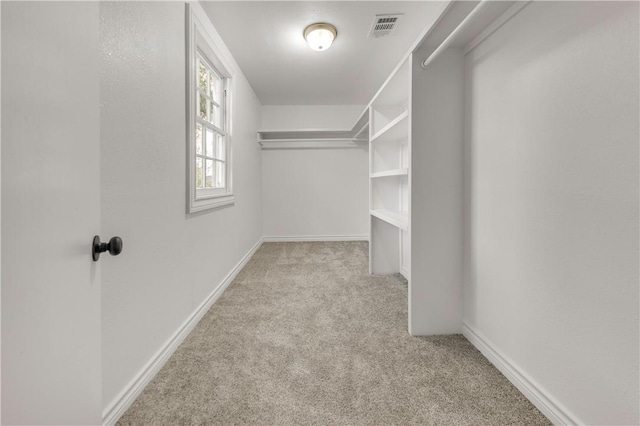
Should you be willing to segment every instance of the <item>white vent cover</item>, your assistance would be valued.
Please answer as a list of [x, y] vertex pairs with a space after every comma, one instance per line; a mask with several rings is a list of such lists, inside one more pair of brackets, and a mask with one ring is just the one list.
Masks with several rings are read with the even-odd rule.
[[369, 34], [369, 38], [376, 38], [391, 35], [395, 30], [399, 21], [404, 14], [385, 14], [383, 15], [376, 15], [374, 21]]

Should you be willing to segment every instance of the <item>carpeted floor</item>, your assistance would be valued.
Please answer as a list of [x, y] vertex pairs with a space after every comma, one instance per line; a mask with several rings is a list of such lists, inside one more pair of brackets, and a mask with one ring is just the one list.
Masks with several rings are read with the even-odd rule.
[[367, 242], [316, 242], [311, 243], [265, 243], [117, 424], [180, 425], [184, 424], [339, 425], [435, 424], [440, 425], [519, 424], [523, 425], [550, 424], [546, 418], [461, 335], [418, 338], [407, 334], [407, 290], [400, 276], [368, 276]]

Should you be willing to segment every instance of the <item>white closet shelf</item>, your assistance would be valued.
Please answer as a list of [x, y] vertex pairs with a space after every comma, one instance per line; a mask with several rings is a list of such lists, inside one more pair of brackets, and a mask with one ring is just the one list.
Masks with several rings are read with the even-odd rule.
[[260, 140], [298, 140], [303, 139], [307, 140], [338, 139], [352, 139], [353, 137], [352, 130], [348, 129], [299, 129], [295, 130], [260, 130], [257, 132]]
[[372, 173], [370, 174], [370, 178], [379, 178], [397, 176], [404, 176], [408, 175], [408, 169], [406, 168], [402, 168], [400, 169], [395, 169]]
[[259, 143], [263, 150], [274, 149], [329, 149], [352, 148], [356, 148], [361, 147], [368, 142], [365, 140], [330, 138], [326, 138], [324, 139], [272, 139], [260, 140]]
[[359, 116], [354, 125], [351, 129], [316, 129], [312, 128], [288, 130], [280, 130], [276, 129], [268, 130], [260, 130], [257, 132], [258, 142], [264, 149], [287, 149], [310, 148], [347, 148], [360, 146], [360, 144], [368, 142], [368, 130], [369, 126], [368, 121], [369, 117], [368, 108], [366, 108]]
[[332, 130], [300, 129], [302, 130], [280, 131], [276, 130], [270, 131], [258, 131], [258, 141], [263, 149], [287, 149], [316, 148], [343, 148], [358, 147], [367, 140], [355, 138], [353, 130]]
[[371, 137], [371, 142], [379, 140], [395, 140], [400, 139], [408, 135], [408, 127], [406, 123], [409, 113], [408, 111], [404, 111], [404, 112], [390, 122], [380, 130]]
[[376, 209], [374, 210], [370, 210], [370, 215], [375, 217], [386, 222], [403, 230], [408, 230], [408, 212], [395, 211], [383, 209]]

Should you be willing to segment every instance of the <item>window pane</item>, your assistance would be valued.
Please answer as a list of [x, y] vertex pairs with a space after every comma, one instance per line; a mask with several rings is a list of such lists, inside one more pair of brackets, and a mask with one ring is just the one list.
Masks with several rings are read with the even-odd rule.
[[222, 129], [222, 124], [220, 118], [220, 108], [216, 106], [212, 103], [210, 103], [210, 105], [211, 117], [209, 121], [216, 126]]
[[225, 169], [226, 167], [226, 163], [218, 162], [216, 162], [216, 166], [215, 187], [218, 188], [223, 188], [225, 187], [226, 175]]
[[206, 131], [206, 150], [205, 155], [208, 157], [213, 157], [215, 156], [214, 147], [214, 132], [208, 129]]
[[197, 94], [199, 107], [198, 108], [198, 114], [202, 119], [207, 120], [208, 120], [207, 107], [207, 99], [201, 96], [202, 95], [198, 92]]
[[203, 137], [202, 132], [203, 132], [202, 125], [200, 124], [196, 124], [196, 154], [198, 154], [202, 155], [203, 153], [203, 140], [202, 142]]
[[199, 61], [199, 87], [203, 89], [205, 93], [209, 93], [209, 80], [207, 75], [208, 73], [206, 68], [203, 63]]
[[222, 135], [216, 134], [216, 152], [214, 157], [221, 160], [225, 160], [226, 158], [226, 152], [225, 139]]
[[210, 93], [211, 99], [212, 99], [217, 102], [218, 100], [217, 96], [216, 95], [216, 76], [214, 73], [210, 73], [209, 76], [209, 87], [211, 90], [211, 95]]
[[220, 78], [212, 73], [210, 74], [212, 77], [210, 81], [211, 97], [214, 101], [221, 105], [223, 104], [223, 79]]
[[199, 188], [203, 188], [203, 159], [197, 156], [196, 161], [196, 187]]
[[207, 159], [206, 162], [206, 168], [205, 172], [206, 172], [205, 182], [206, 188], [213, 188], [214, 165], [214, 161], [212, 160]]

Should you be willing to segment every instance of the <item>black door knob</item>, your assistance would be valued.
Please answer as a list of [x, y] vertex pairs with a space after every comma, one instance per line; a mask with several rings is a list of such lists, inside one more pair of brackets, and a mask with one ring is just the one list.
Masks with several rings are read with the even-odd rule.
[[121, 253], [123, 247], [123, 243], [121, 238], [117, 236], [111, 238], [108, 243], [101, 242], [100, 237], [96, 235], [93, 240], [92, 249], [92, 257], [94, 261], [98, 261], [101, 253], [108, 251], [110, 254], [115, 256]]

